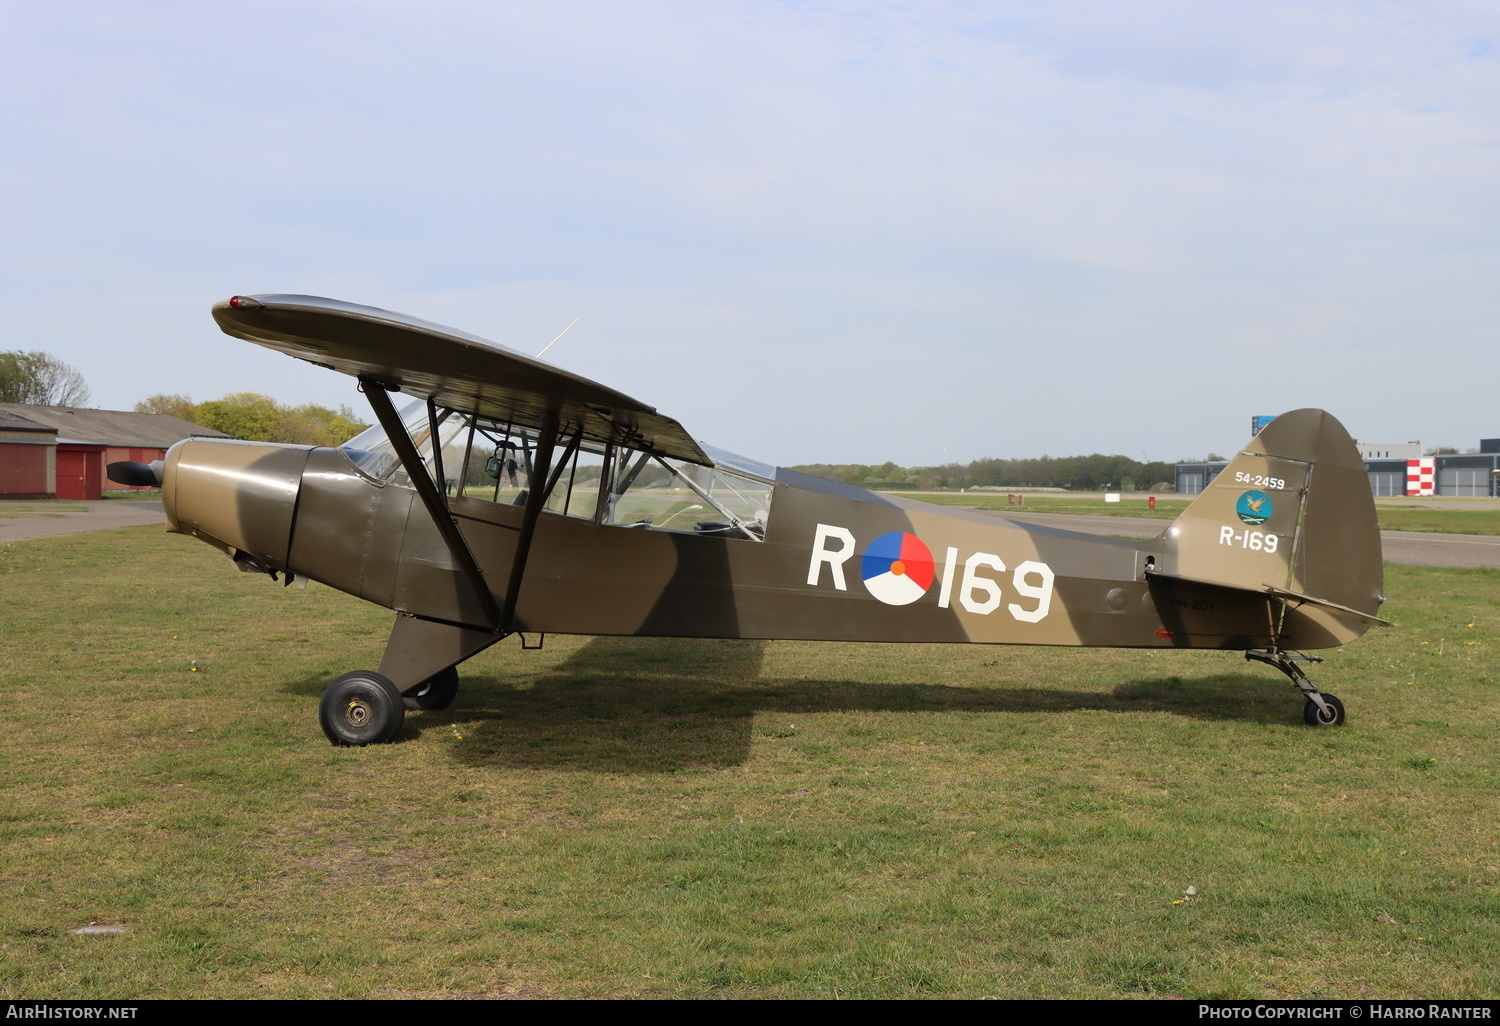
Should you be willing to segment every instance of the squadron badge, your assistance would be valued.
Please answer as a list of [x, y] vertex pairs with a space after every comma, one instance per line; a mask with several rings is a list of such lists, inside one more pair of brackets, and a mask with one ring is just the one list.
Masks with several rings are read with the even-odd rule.
[[1236, 512], [1240, 520], [1247, 525], [1256, 526], [1263, 524], [1272, 516], [1273, 505], [1269, 496], [1264, 491], [1252, 490], [1242, 494], [1236, 504]]

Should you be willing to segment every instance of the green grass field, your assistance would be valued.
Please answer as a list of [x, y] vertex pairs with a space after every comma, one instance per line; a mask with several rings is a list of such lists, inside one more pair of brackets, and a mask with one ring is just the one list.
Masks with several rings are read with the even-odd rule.
[[[946, 506], [956, 506], [986, 510], [1007, 510], [1018, 513], [1064, 513], [1138, 517], [1171, 521], [1190, 504], [1190, 499], [1157, 497], [1155, 510], [1149, 509], [1146, 495], [1139, 493], [1123, 496], [1119, 503], [1105, 503], [1101, 497], [1063, 494], [1041, 494], [1018, 492], [1024, 499], [1024, 505], [1009, 505], [1007, 493], [898, 493], [910, 498]], [[1500, 510], [1464, 509], [1460, 499], [1450, 507], [1402, 507], [1378, 502], [1376, 509], [1380, 529], [1387, 530], [1482, 535], [1500, 535]]]
[[[1387, 568], [1388, 615], [1398, 623], [1330, 656], [1313, 678], [1348, 704], [1349, 725], [1328, 731], [1303, 727], [1300, 700], [1276, 673], [1230, 654], [553, 638], [537, 653], [507, 641], [470, 662], [454, 709], [410, 715], [399, 744], [354, 751], [329, 747], [316, 725], [317, 696], [334, 675], [377, 665], [391, 614], [314, 584], [303, 591], [232, 571], [225, 558], [194, 540], [136, 528], [0, 545], [4, 614], [0, 839], [0, 994], [7, 998], [535, 996], [544, 997], [1496, 997], [1500, 992], [1499, 572]], [[124, 926], [120, 935], [75, 936], [87, 924]]]

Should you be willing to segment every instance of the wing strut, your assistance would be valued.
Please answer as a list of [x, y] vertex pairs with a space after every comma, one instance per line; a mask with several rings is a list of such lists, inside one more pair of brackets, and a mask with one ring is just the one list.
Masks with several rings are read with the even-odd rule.
[[433, 475], [438, 487], [438, 492], [445, 510], [448, 508], [445, 469], [443, 463], [441, 439], [439, 433], [439, 424], [434, 401], [429, 397], [426, 402], [429, 426], [429, 438], [432, 449]]
[[[559, 418], [554, 412], [546, 417], [541, 429], [529, 479], [530, 487], [507, 587], [503, 612], [498, 619], [499, 629], [505, 633], [511, 632], [520, 588], [538, 517], [545, 503], [550, 486], [556, 482], [547, 480], [559, 426]], [[536, 484], [547, 481], [548, 487], [537, 488]]]
[[[491, 628], [502, 628], [501, 613], [483, 575], [426, 467], [387, 395], [385, 386], [373, 377], [360, 376], [359, 381], [380, 423], [402, 463], [412, 484], [458, 566], [473, 588]], [[518, 562], [524, 561], [525, 545], [529, 544], [529, 537], [523, 529], [522, 547], [518, 552]], [[535, 516], [528, 502], [527, 512], [528, 523], [534, 522]], [[434, 431], [431, 442], [435, 449], [441, 442]], [[513, 573], [512, 590], [516, 586]]]

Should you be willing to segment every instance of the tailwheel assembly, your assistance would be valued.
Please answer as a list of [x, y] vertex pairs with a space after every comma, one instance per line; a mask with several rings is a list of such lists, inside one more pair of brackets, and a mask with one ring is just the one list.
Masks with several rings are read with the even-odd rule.
[[1318, 657], [1282, 651], [1252, 649], [1245, 652], [1246, 659], [1262, 662], [1283, 672], [1307, 699], [1304, 709], [1304, 722], [1310, 726], [1342, 726], [1345, 722], [1345, 711], [1343, 703], [1334, 695], [1320, 692], [1299, 669], [1297, 664], [1303, 662], [1318, 663], [1324, 661]]
[[1345, 721], [1345, 712], [1343, 704], [1336, 696], [1326, 693], [1320, 693], [1323, 703], [1321, 708], [1310, 697], [1304, 708], [1304, 722], [1310, 726], [1341, 726]]

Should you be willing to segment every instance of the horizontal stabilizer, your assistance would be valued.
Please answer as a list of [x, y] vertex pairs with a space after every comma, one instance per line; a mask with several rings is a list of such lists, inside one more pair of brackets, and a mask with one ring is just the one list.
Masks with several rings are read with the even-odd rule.
[[1297, 605], [1311, 605], [1353, 618], [1367, 624], [1389, 627], [1394, 625], [1391, 621], [1338, 603], [1283, 589], [1268, 586], [1266, 590], [1271, 595], [1282, 598]]
[[618, 391], [476, 336], [402, 314], [321, 297], [293, 295], [238, 296], [214, 305], [212, 315], [226, 333], [306, 361], [356, 377], [371, 378], [404, 393], [432, 400], [440, 406], [540, 429], [556, 416], [564, 430], [582, 427], [585, 438], [601, 442], [613, 442], [702, 465], [713, 462], [677, 421]]
[[1246, 594], [1257, 594], [1291, 603], [1295, 607], [1310, 605], [1368, 625], [1393, 626], [1392, 622], [1385, 619], [1342, 604], [1285, 589], [1267, 585], [1258, 587], [1232, 585], [1223, 581], [1147, 570], [1147, 580], [1159, 579], [1239, 592]]

